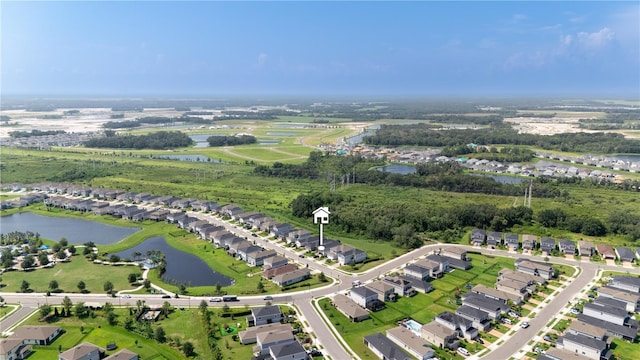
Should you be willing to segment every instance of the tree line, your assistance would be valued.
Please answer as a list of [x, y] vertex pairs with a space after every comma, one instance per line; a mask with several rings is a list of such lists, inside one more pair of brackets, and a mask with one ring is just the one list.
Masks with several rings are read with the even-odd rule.
[[640, 153], [640, 142], [633, 140], [625, 139], [623, 135], [612, 133], [566, 133], [551, 135], [540, 135], [519, 133], [509, 126], [493, 126], [489, 128], [477, 129], [453, 129], [444, 131], [434, 130], [422, 124], [414, 124], [410, 125], [384, 125], [373, 135], [365, 136], [363, 140], [366, 145], [401, 146], [408, 145], [412, 146], [453, 147], [474, 143], [480, 145], [494, 145], [498, 144], [535, 146], [547, 150], [605, 153]]
[[27, 131], [13, 131], [9, 132], [9, 136], [15, 138], [21, 138], [39, 136], [46, 136], [53, 135], [64, 134], [67, 132], [63, 130], [41, 130], [33, 129], [35, 130]]
[[241, 135], [237, 136], [211, 136], [207, 138], [207, 142], [208, 142], [210, 146], [230, 146], [248, 144], [253, 144], [257, 142], [256, 137], [249, 135]]
[[163, 150], [188, 146], [192, 144], [193, 140], [187, 135], [181, 132], [174, 132], [161, 131], [144, 135], [125, 135], [107, 136], [99, 138], [90, 139], [83, 144], [87, 147], [102, 148], [119, 148], [142, 149], [163, 149]]

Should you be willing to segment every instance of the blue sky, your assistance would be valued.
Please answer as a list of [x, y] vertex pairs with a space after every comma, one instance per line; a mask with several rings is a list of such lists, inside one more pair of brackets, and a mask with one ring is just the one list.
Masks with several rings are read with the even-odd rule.
[[1, 8], [1, 94], [142, 96], [259, 95], [506, 96], [539, 95], [640, 97], [640, 5], [636, 2], [241, 2], [22, 2], [2, 1]]

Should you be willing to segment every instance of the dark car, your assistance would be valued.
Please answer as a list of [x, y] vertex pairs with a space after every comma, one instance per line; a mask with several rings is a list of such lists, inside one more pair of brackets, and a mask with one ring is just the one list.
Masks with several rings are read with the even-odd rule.
[[252, 235], [253, 237], [257, 237], [257, 234], [256, 233], [252, 233]]
[[545, 335], [543, 338], [543, 340], [550, 342], [553, 342], [553, 340], [549, 335]]
[[163, 299], [170, 298], [171, 298], [171, 296], [167, 294], [163, 295], [162, 296]]
[[480, 344], [484, 344], [484, 341], [480, 338], [478, 337], [474, 340]]

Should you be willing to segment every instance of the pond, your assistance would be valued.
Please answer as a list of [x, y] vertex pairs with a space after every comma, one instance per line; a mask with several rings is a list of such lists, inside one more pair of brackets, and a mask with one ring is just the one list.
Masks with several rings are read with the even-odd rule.
[[166, 263], [166, 271], [162, 278], [163, 281], [169, 284], [179, 284], [184, 283], [187, 287], [198, 286], [214, 286], [218, 283], [222, 286], [228, 286], [233, 283], [233, 279], [217, 272], [210, 268], [205, 261], [192, 254], [181, 251], [170, 246], [163, 237], [152, 237], [135, 247], [116, 253], [120, 258], [133, 260], [133, 253], [138, 252], [144, 255], [151, 250], [159, 250], [165, 255]]
[[70, 244], [82, 244], [86, 242], [91, 241], [98, 245], [104, 245], [116, 243], [141, 229], [134, 227], [126, 227], [110, 225], [88, 220], [42, 216], [29, 212], [27, 212], [13, 214], [8, 216], [0, 217], [0, 232], [7, 233], [14, 231], [19, 231], [23, 232], [30, 231], [39, 233], [41, 237], [52, 240], [58, 241], [63, 237], [67, 239]]
[[308, 127], [308, 124], [300, 123], [279, 123], [274, 125], [276, 126], [274, 127], [285, 128], [304, 128]]
[[507, 184], [521, 184], [525, 179], [521, 177], [508, 176], [502, 175], [476, 174], [478, 173], [472, 175], [476, 176], [480, 176], [493, 178], [496, 182]]
[[416, 168], [414, 166], [401, 164], [391, 164], [393, 165], [389, 165], [375, 169], [378, 171], [387, 172], [391, 173], [404, 175], [408, 174], [412, 174], [416, 172]]
[[274, 145], [279, 144], [280, 141], [276, 139], [257, 139], [259, 145]]
[[380, 126], [379, 125], [376, 125], [372, 126], [368, 126], [366, 130], [359, 134], [349, 138], [345, 141], [351, 144], [356, 144], [361, 143], [364, 137], [367, 136], [375, 135], [376, 130], [380, 128]]
[[184, 161], [193, 161], [197, 162], [199, 161], [216, 163], [220, 163], [220, 160], [211, 159], [204, 155], [200, 154], [180, 154], [178, 155], [152, 155], [152, 158], [159, 159], [166, 159]]
[[271, 136], [295, 136], [299, 134], [296, 132], [277, 131], [271, 131], [273, 132], [267, 132], [266, 135]]
[[197, 135], [190, 135], [190, 137], [196, 144], [192, 147], [197, 148], [204, 148], [209, 147], [209, 144], [207, 140], [210, 136], [223, 136], [226, 134], [199, 134]]

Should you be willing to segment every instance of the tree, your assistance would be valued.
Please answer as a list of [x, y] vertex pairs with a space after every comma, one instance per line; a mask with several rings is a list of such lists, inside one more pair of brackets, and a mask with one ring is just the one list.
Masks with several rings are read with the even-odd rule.
[[155, 331], [155, 340], [161, 343], [164, 343], [166, 340], [166, 334], [162, 326], [158, 326]]
[[74, 309], [75, 315], [80, 318], [83, 318], [89, 315], [89, 311], [90, 309], [86, 306], [85, 306], [84, 302], [79, 302], [75, 304]]
[[145, 279], [143, 283], [144, 288], [148, 290], [149, 288], [150, 290], [151, 285], [151, 281], [149, 279]]
[[264, 285], [260, 279], [257, 285], [257, 288], [258, 292], [262, 293], [263, 291], [264, 293]]
[[215, 286], [216, 286], [216, 294], [218, 294], [219, 295], [221, 291], [221, 287], [222, 287], [220, 283], [218, 281]]
[[21, 292], [27, 292], [29, 291], [30, 283], [25, 280], [23, 280], [21, 284]]
[[85, 246], [83, 249], [83, 255], [85, 255], [85, 256], [91, 253], [92, 251], [93, 250], [89, 247]]
[[194, 348], [193, 344], [191, 342], [187, 341], [182, 344], [182, 350], [186, 357], [191, 357], [195, 355]]
[[114, 312], [114, 306], [110, 302], [106, 302], [103, 307], [102, 309], [104, 313]]
[[65, 251], [63, 250], [65, 249], [61, 249], [55, 253], [55, 257], [60, 260], [62, 260], [66, 259], [67, 256]]
[[86, 284], [82, 280], [78, 282], [77, 287], [80, 291], [82, 293], [84, 293], [86, 288]]
[[109, 259], [110, 262], [115, 263], [119, 262], [120, 261], [120, 257], [118, 255], [114, 254], [112, 254]]
[[328, 281], [325, 274], [323, 273], [325, 272], [321, 272], [318, 276], [318, 280], [321, 282], [326, 282]]
[[134, 273], [130, 273], [128, 276], [128, 281], [129, 283], [133, 283], [137, 281], [138, 277], [138, 274]]
[[66, 247], [68, 244], [68, 240], [64, 237], [62, 237], [59, 242], [59, 243], [62, 247]]
[[51, 312], [52, 308], [52, 306], [47, 304], [43, 304], [45, 305], [40, 306], [39, 311], [42, 318], [44, 318], [48, 316]]
[[62, 305], [64, 312], [65, 310], [66, 316], [69, 316], [71, 307], [73, 306], [73, 302], [71, 300], [68, 296], [66, 296], [63, 298]]
[[0, 257], [1, 263], [3, 268], [7, 269], [13, 266], [13, 255], [10, 248], [5, 248], [1, 250], [0, 251]]
[[49, 289], [53, 290], [57, 290], [59, 287], [59, 285], [57, 281], [55, 280], [51, 280], [49, 283]]
[[140, 299], [136, 301], [136, 308], [138, 313], [140, 313], [141, 312], [145, 305], [145, 300]]
[[25, 256], [21, 264], [21, 266], [23, 269], [27, 269], [32, 267], [35, 265], [35, 261], [34, 257], [30, 254]]
[[67, 248], [69, 249], [67, 249], [72, 256], [75, 254], [76, 254], [77, 250], [75, 246], [73, 245], [72, 245]]
[[112, 282], [110, 281], [106, 281], [103, 286], [104, 291], [108, 294], [112, 292], [114, 288], [114, 286]]
[[125, 321], [123, 325], [125, 329], [129, 331], [133, 329], [134, 323], [134, 319], [130, 316], [126, 318]]
[[165, 301], [162, 306], [162, 312], [165, 317], [168, 317], [169, 313], [170, 313], [172, 308], [171, 304], [167, 301]]
[[59, 252], [62, 248], [62, 246], [58, 243], [57, 243], [52, 246], [53, 253], [54, 252]]
[[183, 282], [179, 286], [179, 288], [180, 294], [185, 295], [187, 292], [186, 287]]
[[49, 263], [48, 255], [44, 252], [40, 252], [38, 255], [38, 262], [43, 266], [48, 265]]
[[207, 310], [208, 306], [206, 301], [204, 300], [202, 300], [199, 305], [199, 311], [203, 314], [205, 314]]
[[112, 326], [117, 324], [117, 318], [116, 314], [112, 311], [107, 313], [107, 323], [108, 321], [109, 325], [113, 325]]

